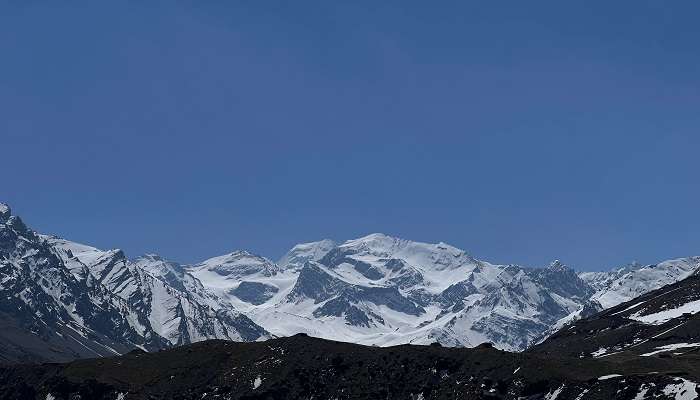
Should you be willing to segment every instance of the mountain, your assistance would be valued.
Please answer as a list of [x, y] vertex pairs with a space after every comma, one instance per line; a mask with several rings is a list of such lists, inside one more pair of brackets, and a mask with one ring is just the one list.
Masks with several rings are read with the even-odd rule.
[[297, 245], [284, 256], [278, 266], [265, 258], [244, 252], [237, 252], [205, 261], [185, 268], [219, 296], [229, 301], [256, 322], [277, 336], [288, 336], [301, 332], [314, 336], [365, 344], [388, 345], [404, 343], [426, 344], [437, 341], [446, 345], [471, 347], [484, 342], [491, 342], [504, 349], [522, 350], [557, 321], [583, 308], [594, 291], [574, 271], [558, 263], [543, 269], [532, 269], [511, 265], [495, 265], [475, 259], [462, 250], [443, 243], [432, 244], [409, 241], [380, 234], [373, 234], [337, 245], [328, 240]]
[[67, 266], [48, 243], [28, 228], [19, 217], [11, 215], [9, 207], [2, 205], [0, 209], [0, 300], [0, 360], [7, 361], [68, 360], [76, 358], [116, 355], [137, 347], [152, 350], [165, 347], [166, 342], [148, 326], [138, 326], [133, 318], [136, 314], [127, 301], [111, 292], [90, 273], [85, 265], [77, 262]]
[[700, 257], [671, 260], [654, 265], [632, 265], [607, 272], [577, 273], [557, 260], [545, 268], [528, 268], [513, 264], [499, 265], [476, 259], [467, 252], [444, 243], [420, 243], [378, 233], [340, 243], [329, 240], [297, 244], [277, 262], [242, 249], [190, 265], [180, 264], [151, 253], [131, 260], [121, 250], [103, 250], [57, 237], [33, 233], [4, 204], [0, 209], [3, 233], [0, 278], [0, 317], [7, 339], [0, 352], [7, 361], [34, 360], [59, 361], [95, 355], [122, 354], [134, 348], [157, 350], [209, 339], [252, 341], [304, 333], [317, 337], [369, 345], [426, 344], [438, 342], [446, 346], [472, 347], [488, 342], [503, 350], [522, 351], [580, 319], [691, 275], [700, 267]]
[[556, 333], [528, 351], [544, 354], [564, 354], [571, 357], [637, 360], [656, 360], [660, 358], [685, 360], [688, 355], [698, 356], [700, 349], [700, 276], [696, 273], [681, 281], [667, 285], [626, 302], [610, 308], [596, 315], [579, 320]]
[[[205, 288], [194, 276], [188, 273], [179, 264], [165, 260], [153, 254], [143, 256], [131, 261], [119, 250], [103, 251], [48, 236], [47, 241], [62, 257], [65, 263], [82, 263], [93, 277], [107, 289], [127, 302], [136, 313], [130, 319], [138, 322], [134, 324], [137, 329], [149, 327], [158, 335], [166, 339], [170, 345], [180, 345], [207, 339], [254, 340], [267, 337], [267, 332], [232, 307], [229, 303], [222, 301]], [[73, 252], [77, 247], [81, 250]]]
[[122, 354], [136, 348], [156, 350], [206, 339], [255, 340], [270, 337], [265, 330], [205, 289], [199, 281], [176, 264], [167, 262], [156, 256], [146, 256], [131, 263], [120, 250], [104, 251], [56, 237], [38, 235], [27, 227], [19, 217], [11, 215], [10, 208], [4, 205], [0, 209], [0, 325], [0, 361], [61, 361], [79, 358]]
[[464, 251], [444, 243], [431, 244], [409, 241], [377, 233], [339, 244], [326, 240], [296, 245], [276, 264], [267, 258], [241, 251], [218, 257], [184, 268], [198, 278], [207, 288], [277, 336], [289, 336], [300, 332], [329, 339], [384, 346], [404, 343], [425, 344], [437, 341], [445, 345], [472, 347], [488, 341], [501, 349], [519, 351], [539, 342], [565, 325], [665, 284], [679, 281], [700, 267], [700, 258], [671, 260], [652, 266], [627, 267], [608, 272], [578, 274], [557, 260], [545, 268], [527, 268], [515, 265], [497, 265], [475, 259]]
[[450, 348], [438, 346], [403, 345], [383, 348], [331, 341], [300, 335], [250, 343], [211, 340], [154, 353], [134, 351], [123, 356], [96, 360], [80, 360], [65, 364], [0, 366], [0, 399], [124, 399], [232, 399], [507, 399], [586, 400], [695, 399], [700, 378], [700, 358], [695, 352], [663, 359], [655, 356], [634, 359], [580, 357], [559, 353], [543, 353], [539, 352], [509, 353], [484, 345], [474, 348]]
[[581, 278], [597, 291], [592, 299], [599, 302], [605, 309], [630, 300], [650, 291], [681, 280], [691, 275], [700, 268], [700, 257], [690, 257], [665, 261], [658, 264], [648, 265], [642, 265], [637, 263], [607, 272], [586, 272], [581, 274]]

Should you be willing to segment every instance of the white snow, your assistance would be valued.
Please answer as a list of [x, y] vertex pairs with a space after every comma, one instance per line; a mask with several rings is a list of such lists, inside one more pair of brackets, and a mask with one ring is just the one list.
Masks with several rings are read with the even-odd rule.
[[679, 343], [656, 347], [655, 351], [647, 353], [640, 355], [645, 357], [652, 356], [660, 353], [667, 352], [680, 349], [689, 348], [700, 347], [700, 342], [698, 343]]
[[278, 261], [278, 265], [283, 268], [286, 268], [292, 266], [300, 266], [309, 261], [318, 261], [329, 252], [336, 247], [336, 243], [333, 240], [325, 239], [320, 241], [314, 242], [297, 244]]
[[545, 400], [556, 400], [564, 388], [565, 386], [563, 383], [562, 385], [552, 392], [548, 393], [545, 397]]
[[598, 290], [591, 298], [597, 301], [605, 308], [609, 308], [624, 302], [629, 301], [645, 293], [658, 288], [684, 279], [700, 268], [700, 257], [690, 257], [664, 261], [655, 265], [642, 266], [638, 265], [633, 265], [608, 272], [584, 272], [578, 276]]
[[591, 353], [591, 356], [596, 357], [598, 357], [602, 356], [607, 353], [608, 349], [604, 348], [605, 347], [600, 347], [599, 349]]
[[622, 310], [612, 314], [610, 315], [617, 315], [622, 313], [633, 309], [645, 303], [647, 301], [643, 301], [634, 304]]
[[676, 378], [676, 384], [669, 384], [663, 389], [663, 393], [668, 396], [674, 396], [675, 400], [695, 400], [698, 396], [696, 390], [697, 384], [691, 381], [681, 378]]
[[646, 315], [640, 315], [641, 311], [631, 315], [629, 318], [635, 320], [645, 323], [659, 325], [657, 324], [662, 324], [670, 320], [681, 316], [686, 313], [695, 314], [700, 312], [700, 300], [696, 300], [684, 304], [675, 308], [669, 309], [655, 313]]
[[646, 386], [648, 385], [642, 385], [640, 388], [640, 390], [635, 396], [633, 400], [645, 400], [646, 394], [650, 388]]
[[252, 384], [253, 388], [253, 389], [257, 389], [262, 384], [262, 380], [260, 375], [258, 375], [255, 379]]
[[605, 375], [598, 378], [599, 381], [601, 381], [615, 378], [623, 376], [619, 374], [611, 374], [609, 375]]
[[[195, 276], [207, 289], [245, 314], [275, 335], [286, 336], [301, 332], [318, 337], [364, 344], [385, 346], [405, 343], [428, 344], [439, 338], [442, 343], [461, 346], [472, 346], [485, 342], [495, 342], [496, 347], [508, 350], [520, 350], [522, 345], [502, 342], [473, 329], [474, 324], [493, 318], [495, 323], [503, 319], [528, 325], [539, 320], [542, 288], [519, 267], [494, 265], [473, 259], [463, 251], [443, 243], [433, 244], [413, 242], [374, 233], [362, 238], [348, 241], [338, 246], [348, 257], [368, 264], [382, 276], [378, 279], [368, 279], [351, 263], [342, 263], [331, 268], [316, 263], [317, 268], [330, 277], [351, 286], [362, 287], [391, 287], [395, 285], [391, 280], [403, 276], [418, 276], [401, 293], [421, 291], [437, 296], [450, 285], [467, 280], [479, 291], [463, 299], [464, 309], [447, 312], [438, 304], [429, 304], [422, 315], [408, 315], [385, 306], [364, 301], [354, 305], [369, 315], [380, 315], [382, 320], [374, 319], [369, 327], [349, 325], [343, 317], [316, 317], [313, 312], [326, 303], [302, 299], [291, 302], [286, 298], [295, 285], [301, 268], [277, 268], [266, 259], [243, 252], [236, 252], [210, 259], [185, 269]], [[263, 283], [277, 288], [278, 292], [263, 304], [255, 305], [240, 300], [230, 293], [243, 281]], [[332, 241], [322, 241], [295, 246], [288, 254], [288, 258], [301, 257], [312, 261], [329, 251]], [[572, 312], [580, 309], [580, 305], [570, 299], [551, 294], [555, 302]], [[387, 260], [398, 260], [402, 263], [399, 269], [386, 267]], [[490, 294], [494, 303], [476, 305]], [[500, 293], [502, 286], [512, 286], [518, 288]], [[526, 333], [527, 338], [535, 338], [540, 332]], [[524, 303], [527, 307], [524, 311], [519, 309]], [[454, 326], [448, 326], [454, 318]], [[501, 335], [507, 339], [513, 335]]]
[[188, 268], [193, 274], [209, 272], [207, 281], [230, 280], [234, 280], [253, 275], [271, 276], [277, 273], [280, 268], [273, 262], [265, 258], [246, 251], [234, 251], [234, 252], [220, 256], [210, 258]]

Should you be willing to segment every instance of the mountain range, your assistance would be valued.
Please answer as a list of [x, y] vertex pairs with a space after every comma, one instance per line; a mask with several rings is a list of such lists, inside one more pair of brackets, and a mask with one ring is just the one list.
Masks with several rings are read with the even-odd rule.
[[160, 350], [210, 339], [252, 342], [304, 333], [315, 337], [378, 346], [439, 343], [444, 346], [473, 347], [489, 342], [501, 350], [522, 351], [580, 320], [691, 276], [700, 266], [700, 257], [679, 258], [652, 265], [635, 264], [605, 272], [577, 272], [557, 261], [543, 268], [491, 264], [445, 243], [427, 244], [376, 234], [339, 243], [328, 240], [296, 245], [277, 262], [240, 250], [186, 266], [151, 253], [131, 260], [121, 250], [105, 250], [32, 231], [5, 205], [0, 205], [0, 361], [67, 361], [78, 358], [124, 354], [132, 350]]
[[629, 400], [691, 400], [697, 398], [700, 379], [700, 275], [694, 274], [684, 279], [570, 324], [540, 343], [523, 352], [505, 352], [485, 343], [472, 348], [444, 347], [438, 344], [378, 347], [324, 340], [301, 334], [258, 342], [236, 342], [225, 340], [209, 340], [156, 352], [132, 351], [122, 356], [81, 360], [60, 364], [0, 365], [0, 399], [39, 399], [43, 400], [94, 399], [117, 400], [160, 399], [423, 399], [596, 400], [608, 399]]

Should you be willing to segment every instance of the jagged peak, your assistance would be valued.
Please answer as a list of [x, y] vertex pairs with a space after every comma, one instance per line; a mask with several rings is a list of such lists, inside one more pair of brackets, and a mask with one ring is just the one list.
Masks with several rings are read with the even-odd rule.
[[30, 230], [25, 224], [20, 217], [16, 215], [12, 215], [11, 208], [5, 203], [0, 203], [0, 223], [6, 224], [9, 227], [17, 232], [24, 234], [28, 234], [35, 235]]
[[227, 258], [232, 260], [249, 259], [257, 260], [257, 261], [269, 263], [274, 263], [265, 257], [247, 250], [236, 250], [234, 251], [219, 257], [223, 258]]
[[265, 257], [252, 252], [251, 251], [239, 249], [240, 250], [235, 250], [228, 253], [217, 256], [212, 257], [197, 263], [197, 265], [202, 264], [218, 263], [233, 262], [239, 260], [246, 259], [257, 260], [261, 262], [266, 262], [273, 263]]
[[547, 268], [553, 271], [566, 271], [570, 269], [570, 268], [559, 260], [555, 258], [555, 260], [551, 262]]
[[144, 260], [151, 261], [168, 261], [158, 254], [154, 253], [146, 253], [142, 255], [135, 258], [134, 261]]
[[4, 222], [5, 221], [12, 215], [11, 212], [11, 208], [5, 203], [1, 203], [0, 201], [0, 221]]
[[139, 266], [165, 266], [168, 268], [172, 267], [181, 268], [182, 266], [180, 263], [172, 261], [158, 254], [154, 253], [147, 253], [140, 256], [130, 260], [130, 262]]
[[111, 249], [102, 252], [96, 260], [98, 262], [103, 262], [107, 260], [117, 260], [126, 262], [128, 260], [123, 250], [119, 249]]

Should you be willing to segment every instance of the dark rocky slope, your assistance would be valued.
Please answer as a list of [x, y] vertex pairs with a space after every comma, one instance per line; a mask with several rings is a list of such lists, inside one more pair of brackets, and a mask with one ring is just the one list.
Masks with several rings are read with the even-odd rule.
[[531, 348], [529, 352], [550, 355], [590, 358], [664, 358], [681, 359], [692, 354], [697, 354], [700, 348], [700, 275], [692, 275], [684, 280], [661, 288], [587, 318], [578, 321], [560, 330], [541, 344]]
[[261, 399], [482, 399], [552, 398], [563, 399], [633, 399], [641, 392], [663, 396], [658, 398], [675, 398], [676, 392], [693, 390], [700, 377], [700, 356], [689, 354], [680, 359], [579, 358], [542, 353], [507, 353], [487, 346], [471, 349], [405, 345], [385, 348], [371, 347], [325, 340], [298, 335], [293, 337], [253, 343], [209, 341], [155, 353], [133, 352], [120, 357], [76, 361], [66, 364], [23, 365], [0, 368], [0, 399]]

